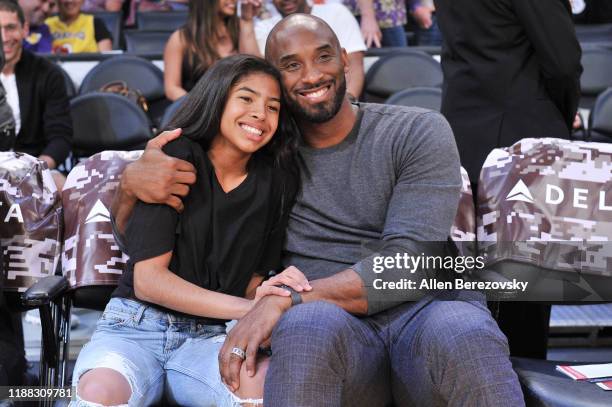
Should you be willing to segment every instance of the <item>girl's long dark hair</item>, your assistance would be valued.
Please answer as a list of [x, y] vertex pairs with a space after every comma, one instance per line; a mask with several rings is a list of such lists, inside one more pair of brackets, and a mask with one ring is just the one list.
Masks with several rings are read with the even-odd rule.
[[[189, 10], [187, 22], [180, 30], [186, 45], [186, 51], [187, 61], [191, 70], [195, 73], [194, 77], [199, 77], [216, 61], [220, 58], [217, 49], [218, 42], [217, 38], [219, 19], [219, 0], [189, 0]], [[239, 43], [239, 18], [235, 15], [226, 17], [221, 21], [226, 27], [231, 39], [234, 49], [238, 51]]]
[[[248, 55], [236, 55], [219, 60], [201, 77], [194, 87], [185, 97], [186, 98], [169, 123], [166, 129], [182, 128], [182, 134], [201, 145], [204, 150], [208, 150], [213, 139], [220, 131], [221, 120], [229, 94], [233, 86], [246, 76], [258, 73], [269, 75], [277, 81], [282, 90], [280, 74], [276, 68], [263, 59]], [[286, 98], [283, 90], [278, 126], [276, 131], [269, 143], [255, 153], [255, 157], [264, 157], [273, 161], [275, 167], [289, 171], [294, 177], [298, 176], [297, 159], [297, 148], [299, 136], [299, 130], [293, 118], [288, 112]]]

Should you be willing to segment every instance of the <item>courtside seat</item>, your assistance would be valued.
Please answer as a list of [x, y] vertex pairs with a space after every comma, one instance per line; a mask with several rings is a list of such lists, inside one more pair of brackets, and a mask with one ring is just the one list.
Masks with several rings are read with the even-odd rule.
[[[527, 358], [512, 358], [513, 366], [518, 375], [523, 388], [526, 405], [532, 407], [609, 407], [612, 403], [612, 394], [599, 388], [594, 383], [575, 381], [555, 369], [558, 364], [567, 365], [567, 361], [563, 362], [531, 359]], [[572, 365], [581, 363], [571, 363]]]
[[[528, 292], [506, 292], [507, 298], [548, 303], [573, 302], [612, 301], [612, 144], [577, 142], [559, 139], [523, 139], [510, 147], [493, 150], [484, 163], [479, 182], [477, 217], [479, 254], [485, 256], [486, 270], [495, 273], [502, 279], [528, 282]], [[612, 405], [612, 393], [604, 391], [593, 384], [579, 383], [554, 372], [555, 362], [530, 359], [513, 359], [515, 367], [529, 406], [595, 406]], [[534, 337], [532, 341], [536, 343], [542, 338]]]
[[[72, 292], [74, 306], [96, 309], [103, 309], [110, 297], [106, 296], [100, 299], [100, 295], [80, 295], [80, 291], [87, 287], [108, 287], [112, 290], [117, 284], [126, 264], [127, 256], [121, 252], [114, 239], [110, 219], [110, 209], [115, 192], [119, 184], [121, 175], [127, 164], [139, 158], [143, 151], [106, 151], [93, 155], [72, 169], [67, 178], [62, 194], [64, 209], [64, 240], [62, 260], [62, 274], [68, 278]], [[103, 290], [102, 294], [109, 290]]]
[[[148, 106], [147, 114], [153, 124], [157, 124], [161, 118], [163, 112], [170, 103], [165, 96], [163, 77], [163, 72], [154, 64], [149, 60], [133, 55], [119, 55], [102, 61], [98, 64], [87, 73], [82, 82], [79, 91], [81, 95], [91, 92], [99, 91], [102, 87], [112, 82], [120, 81], [124, 81], [130, 89], [137, 90], [143, 95], [147, 102]], [[126, 32], [126, 39], [129, 45], [129, 38]]]
[[173, 118], [182, 104], [183, 104], [187, 96], [185, 95], [174, 101], [171, 105], [167, 107], [163, 115], [159, 126], [160, 130], [164, 130]]
[[59, 307], [58, 302], [67, 286], [67, 280], [60, 276], [55, 275], [60, 262], [62, 233], [62, 207], [60, 197], [50, 172], [43, 162], [27, 154], [11, 152], [0, 152], [0, 247], [2, 263], [0, 267], [3, 291], [10, 308], [17, 312], [38, 308], [41, 316], [43, 349], [41, 353], [40, 374], [40, 385], [57, 386], [57, 365], [61, 342], [56, 340], [58, 335]]
[[479, 252], [487, 257], [487, 267], [509, 278], [522, 278], [529, 282], [531, 299], [542, 301], [612, 301], [612, 186], [612, 144], [570, 141], [559, 139], [544, 138], [540, 139], [524, 139], [507, 148], [494, 149], [488, 156], [480, 175], [477, 212]]
[[[63, 251], [61, 257], [61, 265], [63, 276], [53, 276], [42, 279], [30, 288], [24, 295], [31, 304], [42, 307], [57, 302], [54, 318], [52, 341], [46, 341], [43, 345], [43, 353], [49, 356], [53, 364], [51, 385], [63, 386], [69, 383], [69, 375], [67, 369], [70, 330], [71, 310], [73, 306], [98, 310], [103, 310], [122, 274], [128, 258], [121, 251], [116, 243], [112, 232], [109, 209], [123, 170], [128, 163], [140, 157], [142, 151], [104, 151], [93, 156], [74, 167], [68, 176], [62, 192], [62, 199], [64, 210]], [[43, 316], [43, 335], [45, 328], [45, 321]], [[57, 284], [57, 279], [61, 279], [62, 285]], [[62, 301], [55, 301], [59, 296]]]
[[612, 143], [612, 86], [599, 95], [596, 100], [592, 111], [589, 117], [590, 122], [588, 132], [588, 140], [590, 141]]
[[27, 154], [11, 152], [0, 152], [0, 239], [3, 250], [5, 280], [4, 289], [12, 293], [22, 293], [41, 278], [54, 275], [59, 265], [61, 245], [62, 219], [62, 209], [60, 197], [50, 172], [43, 162]]
[[407, 50], [400, 53], [383, 56], [372, 65], [366, 74], [364, 87], [363, 100], [367, 102], [382, 102], [388, 98], [393, 94], [404, 89], [416, 87], [441, 87], [443, 80], [441, 65], [431, 56], [423, 52], [411, 50]]
[[172, 32], [166, 31], [151, 31], [127, 30], [124, 33], [126, 44], [126, 52], [130, 54], [139, 55], [159, 55], [163, 54], [165, 46]]
[[[612, 50], [604, 48], [597, 48], [593, 49], [585, 49], [582, 54], [581, 63], [583, 67], [583, 71], [580, 79], [581, 91], [580, 107], [589, 109], [593, 107], [595, 101], [598, 95], [608, 88], [612, 86], [612, 71], [609, 66], [612, 66]], [[612, 31], [608, 34], [612, 36]]]
[[104, 23], [107, 29], [111, 34], [112, 38], [113, 48], [115, 50], [121, 49], [122, 32], [123, 24], [123, 12], [121, 11], [114, 12], [106, 11], [100, 11], [91, 13], [96, 17], [100, 18]]
[[442, 91], [440, 88], [428, 87], [416, 87], [403, 90], [395, 93], [384, 102], [387, 104], [405, 106], [414, 106], [437, 111], [441, 111], [442, 95]]
[[137, 12], [136, 19], [137, 26], [139, 31], [154, 31], [167, 32], [171, 33], [187, 23], [188, 12], [184, 11], [146, 11], [144, 12]]
[[73, 121], [74, 134], [73, 139], [73, 153], [75, 158], [88, 157], [96, 153], [109, 149], [120, 150], [138, 150], [143, 148], [152, 135], [149, 119], [141, 108], [124, 96], [108, 93], [93, 92], [81, 95], [71, 100], [71, 114]]

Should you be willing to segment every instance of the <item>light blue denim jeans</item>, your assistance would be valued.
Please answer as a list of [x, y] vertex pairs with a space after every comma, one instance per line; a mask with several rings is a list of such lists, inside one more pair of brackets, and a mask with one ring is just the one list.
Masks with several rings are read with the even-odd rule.
[[[102, 367], [116, 370], [126, 378], [132, 389], [129, 406], [148, 406], [160, 402], [163, 394], [167, 402], [182, 406], [234, 406], [239, 405], [235, 397], [221, 381], [218, 364], [218, 354], [225, 338], [225, 325], [206, 325], [193, 318], [176, 316], [134, 300], [112, 297], [99, 321], [90, 342], [84, 346], [79, 355], [73, 372], [73, 386], [77, 386], [81, 376], [89, 370]], [[77, 393], [76, 405], [91, 406], [96, 404], [80, 399]]]

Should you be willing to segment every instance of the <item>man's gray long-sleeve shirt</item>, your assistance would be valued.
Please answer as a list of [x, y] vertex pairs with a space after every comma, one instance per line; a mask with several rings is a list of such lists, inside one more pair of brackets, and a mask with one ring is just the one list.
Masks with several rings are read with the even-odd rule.
[[374, 277], [385, 279], [385, 274], [375, 275], [368, 263], [373, 252], [365, 249], [363, 245], [389, 243], [401, 247], [410, 247], [415, 242], [442, 242], [446, 240], [456, 213], [461, 185], [459, 157], [451, 129], [441, 114], [417, 108], [370, 104], [361, 104], [358, 119], [350, 134], [339, 144], [328, 148], [318, 149], [301, 146], [301, 188], [292, 211], [288, 227], [284, 263], [298, 267], [311, 280], [326, 277], [349, 268], [358, 272], [368, 290], [368, 313], [373, 314], [391, 306], [391, 302], [374, 300], [371, 288]]

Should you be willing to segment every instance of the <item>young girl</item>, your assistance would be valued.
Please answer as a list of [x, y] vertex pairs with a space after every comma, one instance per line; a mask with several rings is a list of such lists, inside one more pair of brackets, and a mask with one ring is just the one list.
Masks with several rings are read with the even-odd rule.
[[[186, 24], [172, 34], [167, 43], [164, 52], [164, 81], [166, 97], [173, 101], [179, 98], [191, 90], [197, 81], [214, 62], [221, 58], [238, 53], [245, 53], [255, 55], [259, 55], [258, 47], [255, 39], [252, 16], [245, 14], [240, 19], [237, 15], [237, 0], [190, 0], [188, 19]], [[258, 2], [261, 0], [245, 0], [245, 3]]]
[[[288, 214], [296, 189], [297, 172], [294, 160], [298, 133], [294, 123], [281, 106], [280, 76], [276, 69], [260, 58], [238, 55], [221, 60], [211, 67], [189, 95], [169, 126], [183, 128], [183, 136], [165, 146], [166, 153], [191, 162], [197, 170], [197, 180], [184, 201], [184, 210], [180, 214], [168, 206], [137, 202], [127, 225], [125, 239], [130, 262], [89, 343], [81, 351], [74, 370], [73, 379], [80, 402], [108, 405], [149, 405], [159, 401], [164, 393], [167, 401], [180, 405], [235, 405], [236, 397], [221, 383], [217, 358], [224, 339], [226, 320], [242, 318], [263, 295], [289, 295], [288, 291], [270, 284], [259, 286], [269, 271], [278, 268]], [[240, 394], [242, 398], [262, 398], [264, 368], [254, 379], [259, 394]]]

